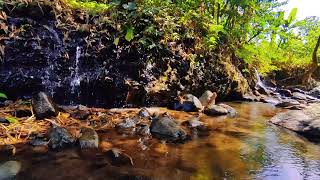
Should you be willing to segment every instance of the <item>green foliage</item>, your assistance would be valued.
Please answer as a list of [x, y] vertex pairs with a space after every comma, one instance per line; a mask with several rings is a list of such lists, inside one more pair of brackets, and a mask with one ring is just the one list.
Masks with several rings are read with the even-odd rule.
[[6, 117], [5, 119], [11, 123], [18, 123], [18, 120], [16, 118], [12, 117]]
[[0, 98], [7, 99], [7, 98], [6, 94], [2, 93], [0, 93]]
[[126, 40], [130, 42], [132, 39], [133, 41], [134, 35], [134, 31], [133, 27], [128, 27], [127, 30], [125, 37]]
[[83, 9], [90, 12], [91, 13], [97, 13], [101, 12], [106, 11], [110, 8], [110, 5], [102, 2], [102, 3], [92, 0], [63, 0], [71, 7], [77, 9]]

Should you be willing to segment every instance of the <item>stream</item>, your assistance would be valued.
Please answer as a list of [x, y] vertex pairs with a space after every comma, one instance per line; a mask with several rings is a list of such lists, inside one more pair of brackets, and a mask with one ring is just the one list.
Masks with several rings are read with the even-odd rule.
[[[0, 157], [0, 163], [9, 160], [19, 161], [21, 165], [21, 170], [16, 179], [59, 179], [137, 179], [320, 179], [320, 146], [311, 142], [296, 134], [268, 122], [269, 119], [281, 110], [269, 104], [253, 102], [249, 103], [235, 103], [228, 103], [238, 111], [238, 115], [234, 118], [225, 116], [217, 117], [201, 116], [200, 120], [206, 124], [211, 130], [207, 136], [192, 135], [192, 140], [182, 144], [166, 143], [157, 139], [120, 134], [112, 130], [99, 133], [100, 143], [107, 142], [112, 147], [120, 149], [132, 158], [133, 165], [112, 165], [103, 152], [99, 151], [82, 151], [77, 148], [72, 148], [61, 151], [51, 151], [44, 153], [35, 152], [29, 145], [17, 145], [17, 152], [15, 156], [7, 157]], [[193, 113], [180, 112], [162, 109], [180, 121], [193, 117]]]

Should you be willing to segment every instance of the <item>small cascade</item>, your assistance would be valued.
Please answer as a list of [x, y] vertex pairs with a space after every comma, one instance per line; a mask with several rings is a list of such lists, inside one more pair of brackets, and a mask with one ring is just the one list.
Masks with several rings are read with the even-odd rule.
[[261, 80], [261, 78], [259, 73], [256, 68], [254, 68], [255, 72], [255, 74], [257, 82], [257, 86], [263, 88], [263, 89], [267, 89], [267, 87]]
[[76, 49], [76, 54], [75, 63], [73, 69], [73, 71], [71, 73], [71, 79], [70, 84], [71, 90], [71, 94], [76, 95], [77, 98], [79, 98], [80, 94], [79, 90], [81, 79], [82, 79], [79, 72], [80, 72], [80, 61], [81, 53], [81, 49], [78, 45]]

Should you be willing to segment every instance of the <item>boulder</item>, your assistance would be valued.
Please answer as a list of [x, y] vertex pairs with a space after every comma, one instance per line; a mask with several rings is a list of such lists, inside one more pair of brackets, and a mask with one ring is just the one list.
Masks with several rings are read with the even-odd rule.
[[204, 113], [207, 115], [212, 116], [227, 115], [228, 114], [228, 110], [225, 108], [221, 106], [217, 105], [211, 105], [209, 106], [204, 109]]
[[307, 100], [307, 98], [305, 94], [298, 92], [294, 92], [292, 98], [298, 100]]
[[146, 124], [138, 124], [136, 131], [137, 133], [138, 134], [142, 136], [147, 136], [151, 135], [150, 128], [150, 126]]
[[218, 95], [214, 92], [213, 94], [211, 91], [207, 90], [208, 91], [205, 91], [199, 99], [203, 107], [204, 105], [204, 107], [212, 103], [215, 104], [215, 100], [217, 96]]
[[173, 109], [176, 110], [188, 112], [197, 112], [202, 110], [203, 108], [203, 107], [199, 99], [193, 95], [189, 94], [186, 94], [182, 96], [177, 98], [179, 98], [175, 103], [174, 101]]
[[286, 128], [296, 132], [305, 136], [313, 138], [313, 140], [320, 140], [320, 104], [313, 104], [309, 106], [302, 110], [293, 110], [277, 114], [277, 115], [273, 117], [270, 121], [275, 124]]
[[281, 108], [295, 106], [299, 106], [300, 104], [297, 100], [287, 99], [285, 100], [284, 100], [281, 102], [275, 105], [277, 107], [283, 107]]
[[120, 123], [116, 125], [118, 128], [126, 129], [130, 128], [134, 128], [136, 125], [137, 121], [135, 119], [129, 118], [124, 119], [121, 123]]
[[55, 127], [51, 129], [50, 128], [49, 136], [50, 140], [49, 145], [52, 149], [59, 149], [67, 147], [73, 145], [76, 141], [76, 139], [69, 133], [67, 129], [60, 127]]
[[161, 115], [161, 116], [157, 118], [152, 121], [150, 129], [152, 134], [165, 139], [175, 141], [182, 141], [186, 139], [186, 133], [175, 120], [171, 117], [167, 115]]
[[57, 107], [53, 102], [49, 96], [47, 96], [44, 92], [40, 92], [36, 94], [35, 94], [32, 99], [32, 105], [33, 111], [37, 119], [41, 119], [53, 117], [58, 115], [58, 112]]
[[99, 142], [99, 137], [97, 133], [94, 129], [90, 128], [83, 127], [82, 129], [81, 127], [81, 135], [79, 139], [79, 142], [81, 149], [87, 149], [98, 148]]
[[5, 162], [1, 164], [0, 165], [0, 179], [2, 180], [6, 180], [15, 179], [15, 176], [20, 172], [21, 168], [21, 163], [17, 161], [8, 161], [6, 162]]

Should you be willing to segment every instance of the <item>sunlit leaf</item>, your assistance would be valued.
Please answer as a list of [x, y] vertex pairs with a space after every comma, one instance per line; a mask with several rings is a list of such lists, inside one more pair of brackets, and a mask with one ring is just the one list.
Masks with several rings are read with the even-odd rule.
[[0, 93], [0, 98], [8, 99], [7, 98], [7, 97], [4, 93]]
[[115, 40], [114, 38], [114, 45], [118, 46], [120, 38], [118, 36]]
[[129, 27], [127, 30], [127, 32], [125, 38], [126, 40], [130, 42], [134, 37], [134, 31], [133, 27]]
[[5, 119], [11, 123], [17, 123], [18, 121], [16, 118], [12, 117], [6, 117]]

